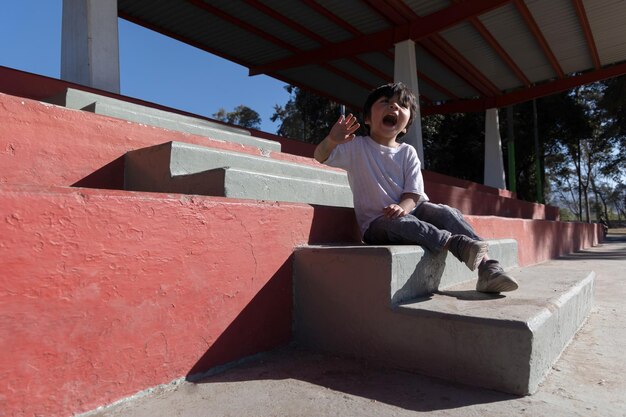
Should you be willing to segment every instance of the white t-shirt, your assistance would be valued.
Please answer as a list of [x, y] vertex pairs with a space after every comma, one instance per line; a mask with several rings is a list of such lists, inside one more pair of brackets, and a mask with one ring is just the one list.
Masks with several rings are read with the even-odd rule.
[[353, 199], [356, 216], [362, 235], [366, 232], [371, 222], [383, 214], [383, 208], [391, 204], [398, 204], [403, 193], [412, 193], [420, 195], [420, 201], [427, 201], [428, 197], [424, 191], [424, 183], [416, 150], [413, 146], [403, 143], [394, 148], [380, 145], [368, 136], [364, 137], [358, 136], [351, 141], [337, 146], [324, 163], [330, 166], [341, 168], [347, 171], [349, 183], [353, 194]]

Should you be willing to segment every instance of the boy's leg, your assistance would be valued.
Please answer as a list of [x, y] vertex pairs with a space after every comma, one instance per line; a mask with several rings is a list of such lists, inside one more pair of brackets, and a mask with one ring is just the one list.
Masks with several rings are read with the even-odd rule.
[[416, 217], [421, 220], [429, 223], [440, 229], [446, 230], [450, 232], [454, 235], [464, 235], [469, 237], [474, 240], [482, 240], [475, 232], [471, 226], [464, 218], [462, 214], [458, 209], [442, 204], [435, 204], [427, 201], [419, 204], [413, 212]]
[[435, 253], [448, 249], [458, 259], [466, 264], [470, 270], [475, 270], [487, 252], [488, 246], [486, 242], [474, 240], [464, 235], [452, 235], [448, 230], [441, 230], [429, 223], [421, 220], [412, 215], [408, 215], [393, 219], [382, 216], [373, 221], [364, 235], [364, 241], [369, 244], [415, 244], [423, 246]]
[[[414, 211], [415, 215], [419, 218], [451, 232], [455, 235], [453, 240], [463, 235], [475, 240], [482, 240], [467, 222], [459, 210], [445, 205], [435, 204], [428, 202], [424, 202]], [[485, 260], [481, 263], [473, 264], [474, 268], [465, 262], [472, 270], [478, 267], [479, 273], [479, 278], [476, 287], [477, 291], [489, 293], [496, 293], [508, 291], [515, 291], [518, 287], [518, 283], [513, 277], [505, 272], [497, 260], [488, 260], [488, 256], [484, 256]], [[469, 246], [462, 239], [458, 239], [460, 244], [457, 249], [453, 248], [454, 240], [451, 244], [450, 251], [460, 259], [464, 256], [459, 252], [467, 251], [467, 248], [477, 249], [475, 247]], [[482, 258], [480, 252], [476, 258]], [[459, 253], [459, 257], [455, 252]]]
[[393, 219], [382, 216], [374, 220], [370, 225], [364, 236], [364, 241], [369, 244], [414, 244], [423, 246], [435, 253], [439, 253], [443, 250], [451, 235], [448, 231], [439, 229], [430, 223], [421, 220], [410, 214], [405, 216]]
[[468, 268], [473, 271], [480, 265], [482, 260], [486, 257], [488, 250], [488, 244], [481, 239], [465, 219], [459, 210], [442, 204], [436, 204], [428, 202], [424, 202], [417, 206], [413, 213], [417, 218], [432, 224], [440, 229], [446, 230], [452, 233], [452, 237], [449, 243], [449, 250], [455, 257], [465, 263]]

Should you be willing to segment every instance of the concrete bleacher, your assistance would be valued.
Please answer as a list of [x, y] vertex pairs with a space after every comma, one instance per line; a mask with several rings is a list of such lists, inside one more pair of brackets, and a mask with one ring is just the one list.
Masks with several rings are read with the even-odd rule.
[[[167, 192], [308, 203], [352, 208], [352, 196], [345, 172], [331, 169], [320, 165], [314, 166], [308, 161], [284, 161], [265, 157], [177, 142], [168, 143], [128, 152], [125, 157], [125, 189], [139, 191]], [[503, 195], [491, 187], [482, 186], [472, 190], [459, 186], [464, 182], [454, 181], [428, 173], [426, 177], [436, 177], [438, 182], [428, 181], [429, 196], [433, 202], [448, 204], [458, 208], [467, 214], [516, 218], [556, 220], [554, 211], [539, 204], [517, 200], [509, 195]]]
[[295, 254], [294, 283], [294, 338], [303, 346], [333, 354], [359, 358], [452, 381], [520, 395], [532, 395], [591, 311], [594, 272], [577, 270], [550, 270], [540, 265], [521, 269], [516, 267], [517, 247], [514, 241], [490, 241], [490, 256], [498, 259], [519, 281], [521, 289], [506, 296], [482, 294], [474, 291], [475, 276], [453, 257], [445, 254], [433, 256], [414, 246], [325, 247], [318, 246], [299, 248]]
[[[251, 144], [155, 127], [93, 112], [70, 109], [0, 92], [0, 193], [3, 278], [0, 294], [8, 320], [0, 335], [4, 354], [0, 364], [12, 386], [6, 406], [23, 414], [64, 415], [86, 411], [181, 377], [200, 374], [212, 368], [292, 341], [292, 312], [296, 309], [298, 339], [308, 344], [305, 329], [316, 327], [321, 341], [332, 339], [333, 330], [316, 317], [302, 321], [302, 285], [325, 285], [331, 298], [317, 297], [310, 311], [336, 311], [335, 321], [350, 323], [348, 314], [367, 314], [390, 332], [406, 326], [413, 330], [441, 316], [451, 337], [458, 335], [470, 351], [484, 349], [455, 322], [472, 322], [487, 337], [512, 322], [541, 323], [534, 335], [551, 334], [557, 325], [565, 340], [579, 324], [581, 318], [566, 312], [575, 301], [583, 318], [591, 296], [591, 280], [573, 272], [563, 277], [556, 302], [533, 285], [539, 278], [519, 273], [522, 289], [505, 297], [479, 301], [498, 318], [476, 310], [477, 304], [448, 297], [471, 283], [472, 275], [457, 262], [429, 257], [418, 247], [368, 247], [360, 244], [353, 212], [347, 199], [345, 174], [322, 166], [305, 157], [289, 155]], [[598, 243], [596, 226], [541, 219], [470, 215], [468, 219], [492, 245], [492, 252], [508, 266], [526, 268], [553, 257]], [[529, 357], [538, 376], [563, 343], [535, 346]], [[457, 362], [454, 372], [438, 374], [420, 366], [416, 357], [408, 368], [468, 383], [487, 384], [458, 377], [463, 362]], [[330, 267], [345, 268], [345, 275], [329, 282], [317, 256], [332, 256]], [[409, 339], [395, 352], [425, 352], [424, 341]], [[457, 184], [426, 183], [440, 199]], [[371, 302], [371, 311], [348, 310], [345, 305]], [[400, 343], [381, 332], [372, 345]], [[520, 317], [514, 306], [536, 304], [536, 309]], [[314, 266], [303, 277], [299, 264], [307, 257]], [[503, 385], [510, 392], [531, 392], [539, 376], [518, 391]], [[204, 195], [196, 190], [210, 179], [216, 186]], [[337, 203], [326, 189], [336, 189], [344, 200]], [[176, 181], [190, 188], [157, 188]], [[417, 301], [438, 288], [430, 301]], [[453, 343], [442, 335], [432, 343]], [[370, 351], [378, 359], [387, 349]], [[513, 375], [504, 372], [499, 377], [513, 381]], [[512, 196], [490, 194], [514, 202]], [[71, 185], [89, 183], [89, 189]], [[555, 317], [571, 320], [567, 326]], [[264, 191], [253, 195], [246, 188]], [[96, 172], [105, 173], [87, 182]], [[549, 271], [553, 278], [563, 271]]]
[[157, 127], [164, 128], [211, 138], [215, 140], [219, 140], [257, 147], [262, 150], [280, 152], [280, 143], [274, 141], [253, 137], [248, 130], [199, 118], [177, 114], [158, 109], [72, 88], [68, 88], [62, 92], [46, 99], [46, 102], [68, 108], [88, 111], [98, 114], [108, 116]]
[[125, 157], [125, 189], [139, 191], [170, 192], [276, 201], [296, 202], [344, 207], [352, 207], [352, 196], [345, 173], [281, 160], [177, 142], [171, 142], [164, 144], [128, 152]]

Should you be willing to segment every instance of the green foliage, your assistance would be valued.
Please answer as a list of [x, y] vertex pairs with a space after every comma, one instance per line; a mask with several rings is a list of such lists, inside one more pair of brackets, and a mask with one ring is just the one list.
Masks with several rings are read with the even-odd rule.
[[484, 151], [484, 128], [485, 118], [484, 113], [471, 113], [457, 114], [437, 115], [422, 118], [422, 129], [425, 159], [428, 169], [458, 178], [464, 179], [480, 183], [483, 181]]
[[[312, 93], [293, 86], [286, 86], [285, 89], [289, 92], [290, 97], [287, 103], [283, 106], [276, 105], [274, 108], [274, 113], [271, 117], [271, 122], [281, 121], [277, 132], [278, 135], [292, 139], [310, 143], [316, 144], [322, 141], [327, 133], [338, 119], [340, 112], [339, 105], [326, 98], [320, 97]], [[347, 111], [357, 115], [358, 112], [347, 110]]]
[[231, 124], [237, 125], [246, 128], [259, 129], [261, 124], [261, 117], [255, 110], [243, 105], [239, 105], [231, 112], [226, 112], [225, 108], [221, 108], [211, 116], [216, 119]]

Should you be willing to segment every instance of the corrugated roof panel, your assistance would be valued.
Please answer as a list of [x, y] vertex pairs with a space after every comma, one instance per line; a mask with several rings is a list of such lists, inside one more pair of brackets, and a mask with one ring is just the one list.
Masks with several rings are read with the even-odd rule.
[[416, 59], [418, 71], [423, 73], [435, 82], [443, 86], [458, 97], [466, 98], [470, 98], [478, 96], [478, 93], [463, 80], [451, 72], [422, 48], [418, 45], [416, 45]]
[[453, 4], [448, 0], [403, 0], [418, 16], [426, 16], [438, 11], [444, 9], [448, 7]]
[[479, 16], [479, 19], [494, 37], [531, 82], [535, 83], [550, 79], [556, 76], [547, 59], [521, 16], [518, 12], [514, 5], [509, 4]]
[[387, 79], [381, 80], [381, 84], [393, 81], [394, 71], [394, 64], [393, 60], [381, 52], [372, 52], [374, 53], [361, 54], [357, 57], [386, 75]]
[[356, 62], [348, 59], [344, 59], [340, 60], [334, 61], [329, 64], [351, 75], [365, 84], [367, 84], [369, 89], [373, 89], [380, 85], [385, 83], [386, 81], [375, 74], [371, 72], [366, 70]]
[[332, 43], [348, 40], [353, 37], [351, 33], [336, 24], [314, 10], [304, 3], [298, 2], [291, 0], [263, 0], [264, 4], [284, 16], [289, 16], [290, 20], [295, 22]]
[[260, 37], [253, 36], [247, 31], [232, 23], [223, 20], [189, 3], [169, 0], [137, 0], [133, 1], [119, 0], [118, 5], [119, 9], [143, 21], [159, 26], [164, 30], [176, 33], [191, 43], [195, 42], [206, 45], [207, 49], [215, 51], [216, 53], [251, 66], [261, 64], [290, 56], [289, 52]]
[[340, 1], [332, 0], [315, 0], [321, 5], [341, 19], [357, 29], [359, 31], [364, 34], [374, 33], [389, 28], [385, 20], [362, 1], [358, 0], [344, 0]]
[[593, 62], [575, 9], [572, 4], [571, 0], [563, 0], [539, 1], [535, 0], [526, 2], [529, 9], [558, 62], [565, 74], [593, 68]]
[[[322, 46], [315, 41], [268, 15], [262, 11], [241, 1], [225, 0], [211, 0], [211, 5], [227, 13], [235, 18], [239, 19], [280, 40], [300, 50], [306, 50], [315, 49]], [[256, 36], [252, 31], [249, 36]]]
[[441, 33], [442, 37], [446, 40], [478, 70], [488, 79], [501, 90], [509, 89], [521, 86], [522, 82], [516, 77], [514, 73], [491, 46], [487, 43], [479, 32], [473, 27], [471, 23], [465, 22], [456, 26]]
[[[193, 19], [204, 19], [204, 21], [194, 26], [202, 28], [202, 32], [194, 34], [198, 40], [214, 50], [237, 59], [251, 66], [262, 64], [290, 56], [290, 52], [284, 49], [278, 47], [269, 41], [258, 37], [251, 37], [248, 31], [242, 29], [231, 23], [221, 20], [209, 15], [203, 15], [198, 13]], [[184, 34], [189, 30], [182, 26], [178, 31]]]
[[[373, 67], [388, 75], [388, 79], [386, 80], [380, 79], [380, 85], [393, 81], [394, 71], [394, 61], [390, 59], [382, 53], [371, 53], [367, 54], [362, 54], [358, 56]], [[418, 80], [421, 93], [427, 95], [429, 99], [437, 101], [449, 99], [451, 98], [446, 95], [432, 86], [428, 84], [423, 80]]]
[[599, 53], [600, 61], [603, 66], [624, 61], [626, 60], [626, 1], [622, 0], [595, 0], [591, 1], [587, 0], [584, 4], [588, 17], [589, 22]]

